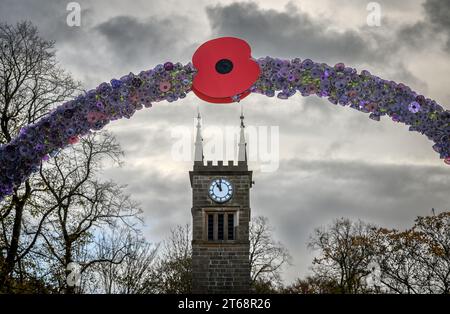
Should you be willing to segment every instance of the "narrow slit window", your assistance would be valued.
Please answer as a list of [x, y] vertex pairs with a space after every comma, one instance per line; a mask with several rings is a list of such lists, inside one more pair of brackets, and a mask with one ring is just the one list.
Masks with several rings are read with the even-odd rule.
[[228, 240], [234, 240], [234, 214], [230, 213], [227, 215], [228, 223], [228, 229], [227, 227], [228, 235]]
[[212, 214], [208, 214], [207, 217], [207, 236], [209, 241], [212, 241], [214, 238], [214, 215]]
[[224, 214], [218, 214], [218, 240], [224, 240]]

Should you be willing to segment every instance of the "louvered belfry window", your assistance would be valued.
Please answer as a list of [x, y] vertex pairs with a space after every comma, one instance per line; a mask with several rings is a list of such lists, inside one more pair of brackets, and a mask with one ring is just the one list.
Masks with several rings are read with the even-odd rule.
[[207, 241], [220, 241], [235, 240], [235, 212], [209, 212], [206, 216], [206, 225]]

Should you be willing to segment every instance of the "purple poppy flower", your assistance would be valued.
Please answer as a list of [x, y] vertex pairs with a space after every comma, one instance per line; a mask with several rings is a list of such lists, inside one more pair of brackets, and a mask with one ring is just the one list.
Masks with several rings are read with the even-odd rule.
[[420, 108], [420, 104], [418, 102], [414, 101], [409, 104], [408, 108], [410, 112], [415, 113], [419, 112]]
[[18, 157], [17, 147], [13, 145], [8, 145], [4, 148], [3, 152], [5, 159], [7, 159], [9, 161], [15, 161]]
[[276, 69], [280, 69], [283, 65], [283, 61], [279, 59], [275, 59], [273, 63], [273, 64]]
[[20, 145], [19, 147], [19, 151], [20, 155], [24, 156], [28, 156], [30, 154], [31, 150], [29, 146], [27, 145]]
[[329, 93], [327, 91], [323, 90], [321, 91], [320, 91], [318, 95], [321, 97], [328, 97], [329, 95]]
[[164, 69], [167, 71], [172, 71], [174, 68], [174, 66], [172, 62], [166, 62], [164, 65]]
[[66, 135], [69, 137], [74, 136], [75, 134], [75, 130], [72, 128], [68, 128], [66, 131]]
[[339, 99], [339, 104], [343, 106], [344, 106], [348, 105], [349, 101], [349, 100], [348, 96], [344, 95], [342, 95]]
[[347, 84], [347, 82], [345, 80], [341, 79], [339, 80], [337, 80], [334, 85], [338, 90], [340, 90], [344, 89]]
[[164, 66], [163, 64], [158, 64], [154, 69], [154, 71], [158, 74], [160, 74], [164, 72], [165, 71]]
[[121, 87], [122, 86], [122, 82], [121, 81], [116, 79], [112, 79], [110, 82], [113, 89], [117, 89]]
[[372, 113], [369, 115], [369, 118], [375, 121], [380, 121], [380, 116], [376, 114]]
[[315, 67], [311, 69], [311, 76], [314, 78], [320, 78], [322, 76], [323, 72], [319, 67]]
[[258, 57], [257, 62], [260, 66], [262, 68], [264, 68], [266, 66], [267, 62], [265, 58], [259, 58]]
[[346, 68], [345, 67], [344, 63], [338, 63], [333, 67], [337, 70], [335, 71], [342, 71]]
[[329, 96], [328, 99], [329, 102], [336, 105], [338, 104], [338, 99], [334, 96]]
[[142, 83], [142, 80], [138, 77], [134, 77], [132, 80], [132, 86], [136, 88], [140, 87]]
[[325, 91], [329, 91], [331, 87], [331, 85], [330, 81], [326, 80], [322, 80], [320, 83], [320, 89]]
[[287, 78], [289, 74], [289, 72], [287, 68], [281, 68], [277, 73], [278, 77], [283, 78]]
[[97, 89], [97, 93], [102, 97], [104, 98], [110, 93], [111, 89], [111, 88], [110, 84], [104, 82], [100, 84]]
[[299, 91], [302, 95], [308, 93], [309, 90], [307, 85], [300, 85], [298, 88]]
[[275, 91], [273, 90], [270, 89], [266, 90], [264, 94], [269, 97], [274, 97], [275, 93]]
[[301, 63], [302, 68], [308, 70], [312, 68], [314, 64], [314, 62], [313, 61], [309, 59], [305, 59], [304, 61], [303, 59], [302, 65]]
[[45, 147], [42, 143], [39, 143], [35, 145], [34, 149], [38, 152], [39, 152], [43, 151]]

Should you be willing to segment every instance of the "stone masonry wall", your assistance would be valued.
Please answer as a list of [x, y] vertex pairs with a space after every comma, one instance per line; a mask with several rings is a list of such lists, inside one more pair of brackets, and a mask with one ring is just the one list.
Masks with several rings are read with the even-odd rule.
[[[196, 165], [190, 175], [193, 192], [193, 205], [192, 209], [193, 225], [193, 238], [192, 242], [193, 256], [192, 264], [193, 270], [193, 293], [250, 293], [249, 235], [249, 223], [250, 217], [249, 190], [251, 186], [252, 172], [247, 170], [247, 165], [222, 165], [224, 164], [214, 165], [210, 163], [206, 165]], [[206, 212], [217, 212], [238, 212], [238, 220], [235, 224], [235, 240], [213, 241], [206, 241]], [[231, 200], [223, 204], [217, 204], [208, 197], [208, 189], [212, 180], [220, 177], [225, 177], [231, 182], [234, 188], [234, 194]]]

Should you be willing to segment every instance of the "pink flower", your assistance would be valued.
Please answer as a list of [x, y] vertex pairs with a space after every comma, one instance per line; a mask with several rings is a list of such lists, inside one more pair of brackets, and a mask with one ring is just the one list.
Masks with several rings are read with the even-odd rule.
[[170, 82], [166, 81], [164, 81], [160, 83], [159, 87], [160, 91], [165, 92], [169, 91], [171, 87], [171, 86]]
[[93, 123], [97, 122], [98, 118], [97, 117], [97, 112], [92, 111], [87, 114], [87, 120], [89, 123]]
[[74, 144], [75, 144], [79, 142], [79, 140], [78, 136], [71, 136], [70, 138], [69, 136], [68, 143], [73, 145]]
[[94, 111], [90, 111], [87, 115], [87, 121], [92, 124], [98, 122], [96, 121], [104, 120], [108, 117], [107, 116], [105, 113]]
[[135, 103], [138, 102], [139, 98], [139, 96], [137, 92], [133, 92], [129, 95], [129, 99], [131, 103]]

